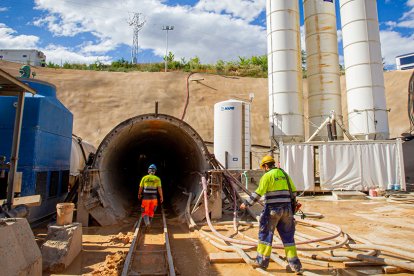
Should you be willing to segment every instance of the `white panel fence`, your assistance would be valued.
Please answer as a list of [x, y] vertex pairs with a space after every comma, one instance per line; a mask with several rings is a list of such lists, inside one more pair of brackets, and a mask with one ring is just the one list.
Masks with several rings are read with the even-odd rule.
[[402, 141], [398, 139], [397, 140], [377, 141], [356, 141], [348, 142], [344, 141], [280, 144], [280, 165], [288, 172], [295, 184], [298, 190], [305, 191], [315, 191], [315, 182], [319, 182], [320, 189], [316, 189], [324, 191], [337, 190], [355, 190], [366, 191], [372, 188], [380, 188], [385, 190], [398, 185], [402, 190], [406, 190], [404, 166], [402, 147]]

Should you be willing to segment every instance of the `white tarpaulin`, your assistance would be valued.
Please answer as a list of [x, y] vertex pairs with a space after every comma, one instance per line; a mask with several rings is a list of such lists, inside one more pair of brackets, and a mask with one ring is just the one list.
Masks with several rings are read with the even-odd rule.
[[361, 158], [361, 148], [357, 145], [343, 145], [339, 144], [331, 145], [326, 144], [319, 146], [320, 183], [322, 190], [334, 190], [338, 189], [353, 190], [362, 190], [363, 186], [362, 185]]
[[365, 187], [370, 188], [378, 186], [385, 189], [388, 184], [399, 184], [401, 185], [399, 177], [400, 177], [399, 170], [399, 163], [397, 160], [397, 144], [372, 144], [370, 145], [361, 145], [362, 151], [362, 172], [364, 184]]
[[280, 160], [281, 166], [290, 176], [296, 187], [300, 191], [314, 191], [314, 171], [313, 150], [313, 146], [309, 145], [301, 144], [282, 144], [280, 147]]
[[347, 190], [367, 190], [371, 188], [379, 187], [386, 190], [389, 185], [399, 184], [403, 190], [405, 188], [404, 169], [402, 164], [402, 154], [401, 141], [388, 141], [390, 142], [372, 143], [348, 143], [344, 144], [336, 143], [319, 145], [320, 175], [321, 188], [324, 190], [336, 190], [340, 189]]

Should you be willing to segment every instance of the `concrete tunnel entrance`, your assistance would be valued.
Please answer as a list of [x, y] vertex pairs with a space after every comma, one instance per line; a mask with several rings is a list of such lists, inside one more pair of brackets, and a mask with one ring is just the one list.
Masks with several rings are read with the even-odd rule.
[[172, 116], [161, 114], [146, 114], [129, 119], [116, 126], [104, 139], [98, 149], [92, 167], [84, 172], [83, 192], [80, 194], [85, 207], [94, 218], [102, 225], [108, 225], [117, 223], [128, 214], [129, 210], [138, 204], [137, 196], [139, 182], [142, 176], [146, 175], [148, 166], [154, 163], [158, 168], [157, 175], [161, 178], [164, 196], [165, 206], [179, 206], [183, 201], [183, 191], [197, 194], [201, 193], [200, 178], [198, 172], [202, 173], [210, 168], [208, 151], [202, 139], [190, 125]]

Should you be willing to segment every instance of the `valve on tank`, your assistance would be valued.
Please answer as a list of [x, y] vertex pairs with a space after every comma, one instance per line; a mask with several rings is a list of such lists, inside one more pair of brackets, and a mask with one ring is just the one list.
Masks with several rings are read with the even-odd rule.
[[88, 157], [88, 159], [86, 163], [86, 166], [91, 167], [95, 158], [95, 154], [91, 152]]
[[29, 65], [25, 65], [21, 67], [19, 71], [21, 79], [22, 78], [30, 78], [31, 73], [31, 69]]

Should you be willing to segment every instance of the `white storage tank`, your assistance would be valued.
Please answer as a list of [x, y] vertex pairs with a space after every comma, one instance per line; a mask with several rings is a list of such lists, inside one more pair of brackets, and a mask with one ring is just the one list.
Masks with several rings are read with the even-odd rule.
[[250, 131], [250, 103], [237, 100], [229, 100], [221, 102], [215, 104], [214, 109], [214, 153], [218, 161], [228, 169], [240, 170], [243, 169], [250, 169], [251, 136]]
[[[337, 118], [342, 119], [341, 93], [340, 84], [340, 73], [338, 53], [338, 49], [335, 0], [330, 1], [318, 0], [304, 0], [305, 25], [307, 60], [307, 75], [309, 118], [309, 127], [311, 136], [325, 120], [331, 115], [331, 111], [334, 110]], [[328, 134], [325, 127], [316, 137], [317, 140], [328, 140]], [[338, 139], [343, 139], [343, 133], [337, 128]]]
[[83, 140], [79, 137], [74, 135], [72, 137], [72, 141], [70, 161], [70, 176], [69, 183], [70, 187], [73, 187], [81, 172], [84, 169], [90, 153], [96, 153], [96, 148], [91, 144]]
[[351, 134], [361, 139], [389, 139], [389, 134], [388, 115], [386, 107], [385, 91], [381, 48], [376, 0], [340, 0], [340, 7], [342, 30], [347, 92], [349, 131]]
[[270, 136], [279, 141], [284, 141], [291, 142], [304, 140], [303, 109], [303, 93], [300, 38], [299, 7], [298, 1], [284, 0], [267, 0], [267, 20], [268, 64], [269, 98], [269, 110]]

